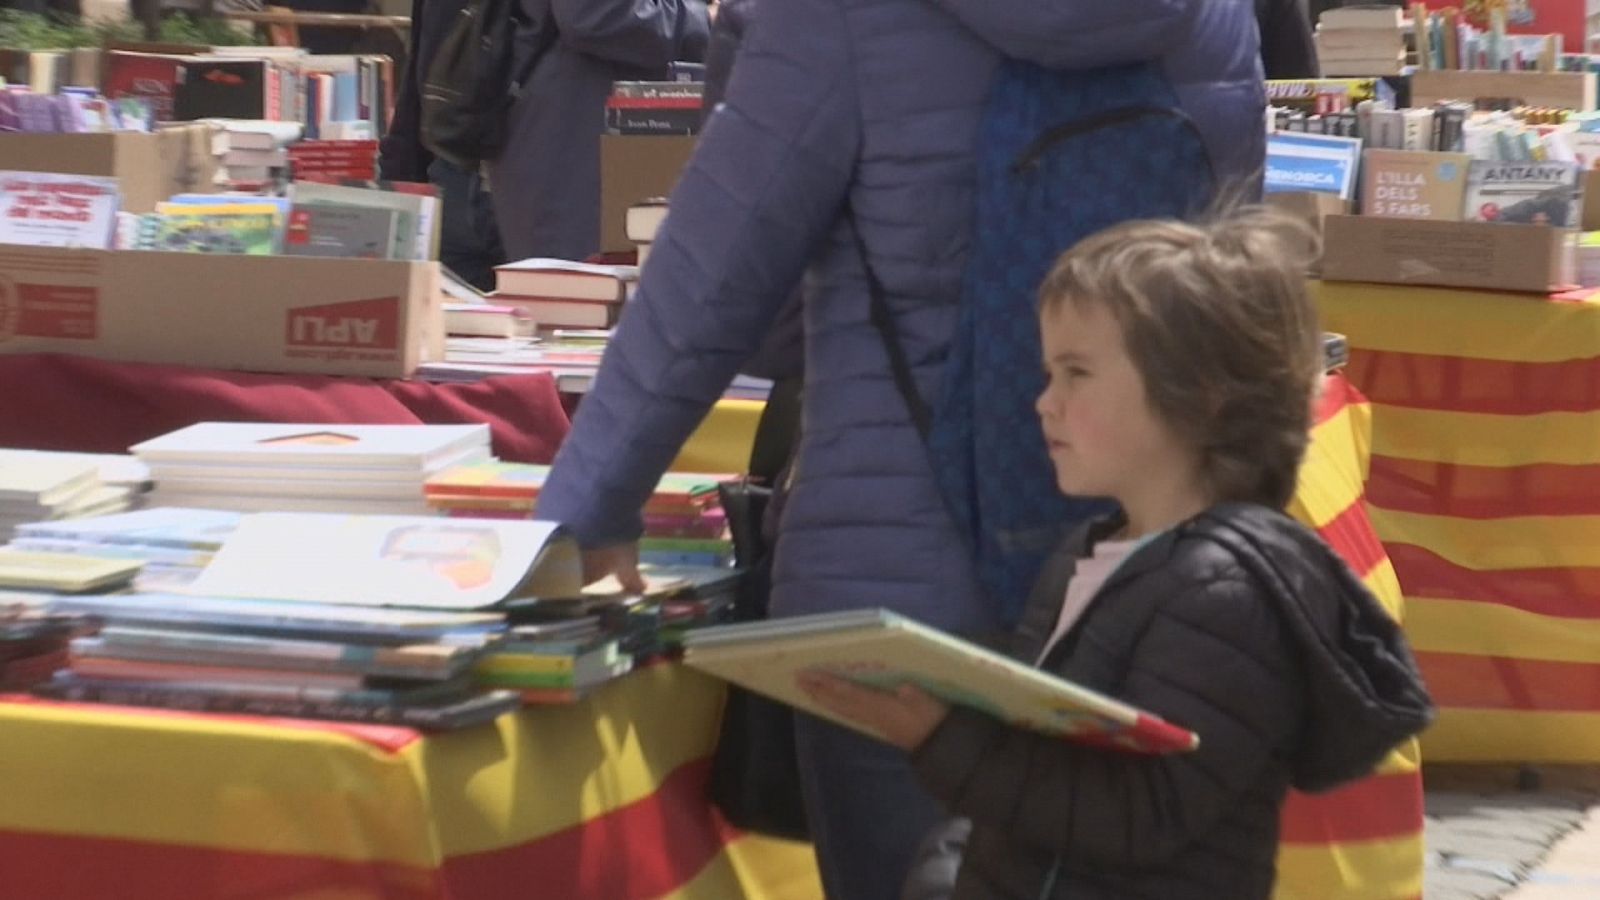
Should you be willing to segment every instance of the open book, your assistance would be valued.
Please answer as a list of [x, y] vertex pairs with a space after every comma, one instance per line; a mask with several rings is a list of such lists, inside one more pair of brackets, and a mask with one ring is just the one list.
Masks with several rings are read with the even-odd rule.
[[461, 611], [488, 609], [514, 598], [569, 598], [581, 595], [581, 567], [576, 543], [561, 527], [550, 522], [294, 513], [264, 513], [245, 516], [202, 575], [185, 592], [204, 596], [406, 607]]
[[823, 669], [862, 684], [889, 689], [911, 682], [948, 703], [975, 708], [1017, 726], [1077, 741], [1145, 753], [1189, 752], [1198, 746], [1198, 735], [1119, 701], [1025, 665], [971, 643], [879, 608], [697, 629], [685, 635], [686, 664], [805, 711], [879, 738], [858, 724], [840, 719], [818, 707], [795, 685], [796, 674], [809, 669]]

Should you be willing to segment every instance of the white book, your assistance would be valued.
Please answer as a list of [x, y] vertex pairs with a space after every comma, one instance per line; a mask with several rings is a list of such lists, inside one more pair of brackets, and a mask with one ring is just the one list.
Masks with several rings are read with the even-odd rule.
[[446, 457], [459, 457], [468, 449], [489, 446], [488, 425], [342, 425], [314, 424], [216, 423], [199, 423], [130, 448], [134, 454], [153, 466], [167, 462], [283, 466], [337, 466], [381, 468], [421, 472]]
[[628, 240], [637, 243], [653, 243], [668, 213], [668, 204], [666, 198], [654, 198], [632, 205], [627, 211], [625, 218], [625, 230]]
[[9, 501], [44, 507], [56, 506], [93, 487], [100, 481], [100, 465], [73, 455], [57, 455], [35, 451], [0, 450], [0, 501]]
[[150, 502], [161, 506], [208, 508], [244, 513], [313, 513], [359, 515], [426, 516], [437, 514], [422, 499], [410, 500], [297, 496], [274, 494], [227, 494], [221, 493], [164, 491], [158, 488], [150, 497]]
[[324, 203], [397, 210], [404, 215], [402, 251], [395, 259], [428, 260], [436, 257], [440, 227], [440, 198], [392, 191], [349, 187], [308, 182], [295, 182], [290, 189], [292, 200], [296, 203]]
[[576, 543], [555, 523], [529, 521], [266, 513], [247, 516], [188, 592], [207, 596], [459, 610], [487, 609], [511, 598], [574, 598], [581, 594], [582, 578]]
[[220, 547], [224, 538], [234, 530], [242, 519], [238, 513], [201, 508], [152, 508], [133, 512], [82, 520], [25, 524], [18, 529], [19, 535], [31, 538], [136, 546], [153, 546], [185, 549], [214, 550]]
[[283, 460], [279, 465], [255, 464], [160, 463], [150, 468], [154, 478], [169, 489], [177, 481], [251, 480], [300, 482], [323, 484], [335, 482], [374, 483], [385, 486], [412, 485], [434, 473], [453, 466], [467, 464], [490, 458], [490, 447], [474, 445], [456, 454], [439, 457], [429, 462], [419, 470], [382, 467], [353, 467], [342, 465], [302, 465]]
[[630, 297], [639, 276], [638, 266], [591, 264], [551, 258], [530, 258], [497, 267], [497, 294], [526, 298], [581, 300], [596, 302], [620, 303]]

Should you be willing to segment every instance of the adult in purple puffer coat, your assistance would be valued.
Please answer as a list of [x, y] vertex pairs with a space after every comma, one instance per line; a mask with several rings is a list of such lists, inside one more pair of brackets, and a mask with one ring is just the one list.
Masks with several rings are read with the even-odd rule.
[[[688, 435], [764, 337], [791, 290], [803, 277], [806, 371], [803, 430], [777, 546], [772, 607], [775, 616], [883, 606], [957, 633], [990, 633], [999, 623], [979, 592], [963, 543], [939, 496], [923, 447], [893, 382], [879, 334], [870, 323], [867, 287], [846, 208], [852, 209], [923, 395], [935, 397], [973, 232], [976, 134], [992, 75], [1003, 56], [1079, 69], [1159, 59], [1206, 139], [1219, 179], [1252, 180], [1262, 164], [1264, 99], [1253, 0], [785, 0], [759, 4], [724, 99], [670, 201], [672, 210], [631, 304], [544, 490], [537, 516], [567, 522], [584, 546], [587, 574], [632, 573], [643, 502]], [[901, 753], [804, 716], [796, 728], [808, 807], [826, 888], [835, 900], [876, 900], [897, 896], [917, 842], [941, 816], [937, 804], [916, 785]], [[1084, 192], [1115, 188], [1086, 182]]]

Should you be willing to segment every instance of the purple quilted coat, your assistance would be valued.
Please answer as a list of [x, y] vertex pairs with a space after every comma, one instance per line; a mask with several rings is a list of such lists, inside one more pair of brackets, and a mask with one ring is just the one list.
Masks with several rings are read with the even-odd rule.
[[924, 395], [934, 397], [960, 294], [961, 275], [974, 228], [975, 135], [991, 76], [1003, 55], [1066, 69], [1159, 59], [1205, 136], [1220, 178], [1249, 181], [1257, 176], [1263, 153], [1263, 92], [1253, 0], [782, 0], [758, 5], [722, 108], [713, 116], [671, 200], [671, 213], [589, 396], [584, 400], [538, 506], [538, 517], [566, 522], [588, 548], [632, 540], [642, 532], [640, 510], [656, 479], [766, 333], [792, 287], [803, 279], [806, 362], [803, 438], [781, 527], [772, 599], [774, 614], [787, 615], [881, 605], [952, 631], [985, 631], [997, 621], [981, 600], [960, 537], [948, 520], [922, 447], [893, 384], [880, 338], [869, 322], [867, 290], [845, 209], [852, 208]]

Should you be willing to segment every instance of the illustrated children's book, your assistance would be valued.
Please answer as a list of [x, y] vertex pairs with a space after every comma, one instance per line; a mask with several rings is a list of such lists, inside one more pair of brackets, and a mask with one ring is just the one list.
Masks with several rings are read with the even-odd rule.
[[487, 609], [513, 598], [571, 598], [581, 595], [582, 580], [576, 543], [557, 524], [549, 522], [295, 513], [262, 513], [247, 516], [189, 590], [197, 595], [455, 610]]
[[1075, 741], [1152, 754], [1193, 751], [1198, 745], [1198, 735], [1121, 702], [885, 610], [871, 609], [695, 629], [685, 634], [686, 664], [761, 694], [864, 733], [873, 734], [856, 723], [837, 718], [811, 701], [795, 684], [797, 673], [819, 668], [862, 684], [889, 690], [910, 682], [949, 703], [971, 707], [1021, 727]]

